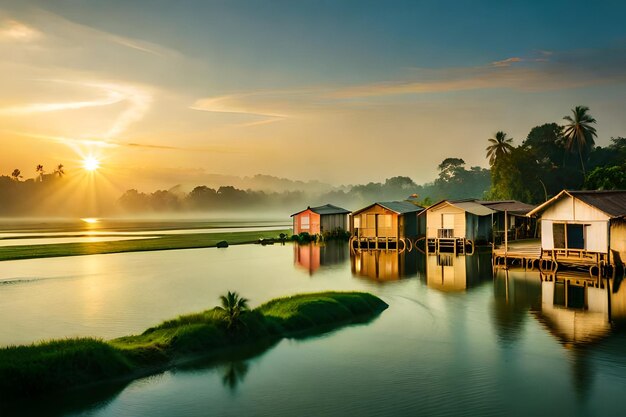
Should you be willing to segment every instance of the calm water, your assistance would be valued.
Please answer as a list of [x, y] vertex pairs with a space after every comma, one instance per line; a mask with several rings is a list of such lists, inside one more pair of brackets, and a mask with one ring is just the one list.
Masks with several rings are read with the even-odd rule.
[[582, 294], [576, 289], [569, 290], [569, 305], [587, 302], [589, 310], [564, 308], [564, 287], [558, 282], [541, 281], [536, 272], [498, 270], [493, 277], [489, 255], [468, 257], [434, 256], [380, 251], [351, 255], [344, 245], [321, 247], [282, 245], [266, 246], [247, 245], [226, 248], [119, 254], [4, 262], [0, 263], [0, 345], [69, 336], [88, 335], [110, 338], [140, 331], [162, 320], [216, 305], [218, 296], [228, 290], [238, 290], [255, 305], [274, 297], [307, 291], [356, 289], [370, 291], [384, 299], [391, 306], [371, 323], [341, 329], [312, 339], [284, 340], [272, 346], [262, 346], [208, 363], [200, 362], [126, 384], [101, 387], [34, 404], [18, 404], [19, 415], [45, 415], [126, 416], [285, 415], [622, 415], [624, 406], [621, 396], [626, 388], [626, 333], [608, 320], [626, 317], [626, 284]]

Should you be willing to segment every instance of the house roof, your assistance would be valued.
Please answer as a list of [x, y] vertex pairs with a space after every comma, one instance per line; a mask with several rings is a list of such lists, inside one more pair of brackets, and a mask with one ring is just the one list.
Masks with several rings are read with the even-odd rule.
[[478, 216], [482, 216], [489, 215], [496, 212], [490, 208], [478, 203], [477, 200], [471, 199], [465, 200], [443, 200], [429, 207], [428, 210], [430, 210], [445, 203], [462, 210]]
[[491, 209], [495, 211], [502, 212], [507, 211], [516, 214], [526, 214], [536, 207], [516, 200], [502, 200], [500, 201], [475, 201], [478, 203]]
[[410, 202], [404, 201], [391, 201], [389, 202], [376, 202], [368, 206], [356, 211], [352, 213], [353, 215], [359, 213], [368, 209], [376, 205], [382, 206], [383, 207], [398, 214], [414, 213], [421, 212], [424, 208]]
[[626, 217], [626, 190], [607, 190], [585, 191], [575, 191], [563, 190], [554, 197], [532, 210], [527, 215], [532, 216], [544, 211], [545, 209], [564, 196], [569, 196], [577, 199], [603, 212], [612, 218]]
[[320, 215], [348, 214], [350, 213], [350, 211], [340, 207], [329, 204], [315, 207], [308, 207], [305, 209], [291, 215], [292, 217], [301, 213], [305, 211], [310, 210]]

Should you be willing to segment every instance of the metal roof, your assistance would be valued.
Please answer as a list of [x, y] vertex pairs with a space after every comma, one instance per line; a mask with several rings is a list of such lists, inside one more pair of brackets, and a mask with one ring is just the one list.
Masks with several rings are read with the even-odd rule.
[[516, 200], [503, 200], [501, 201], [475, 201], [478, 203], [491, 209], [499, 212], [503, 212], [505, 211], [513, 213], [522, 214], [526, 214], [536, 207]]
[[603, 212], [612, 218], [622, 217], [626, 217], [626, 190], [607, 190], [585, 191], [573, 191], [563, 190], [557, 195], [528, 213], [529, 216], [534, 215], [541, 212], [565, 195], [575, 198]]
[[357, 210], [352, 213], [354, 215], [366, 210], [376, 205], [380, 206], [394, 212], [398, 214], [415, 213], [420, 212], [424, 210], [422, 207], [407, 201], [392, 201], [390, 202], [376, 202], [365, 207], [361, 209]]
[[349, 214], [350, 211], [334, 205], [330, 204], [314, 207], [308, 207], [305, 209], [291, 215], [292, 217], [305, 211], [310, 210], [317, 214], [324, 215], [345, 214]]
[[414, 212], [420, 212], [424, 209], [422, 207], [407, 201], [393, 201], [389, 202], [379, 202], [375, 203], [399, 214], [402, 214]]
[[465, 211], [478, 216], [483, 216], [493, 214], [495, 211], [478, 203], [475, 201], [458, 201], [460, 202], [452, 201], [446, 201], [451, 205], [455, 207], [459, 208]]

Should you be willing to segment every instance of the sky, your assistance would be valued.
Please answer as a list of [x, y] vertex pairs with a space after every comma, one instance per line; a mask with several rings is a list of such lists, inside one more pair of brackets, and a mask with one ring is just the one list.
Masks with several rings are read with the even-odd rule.
[[385, 181], [388, 177], [405, 174], [421, 184], [436, 177], [436, 166], [446, 157], [462, 157], [469, 166], [487, 166], [485, 151], [488, 138], [501, 129], [520, 144], [533, 126], [561, 120], [575, 105], [587, 105], [598, 122], [598, 144], [607, 145], [611, 137], [626, 136], [626, 31], [623, 24], [625, 1], [358, 1], [286, 0], [281, 1], [49, 0], [0, 0], [0, 174], [7, 175], [16, 167], [30, 178], [40, 162], [48, 170], [62, 162], [70, 174], [87, 155], [96, 156], [115, 187], [152, 190], [182, 183], [199, 185], [208, 174], [248, 176], [260, 173], [301, 180], [318, 180], [338, 185]]

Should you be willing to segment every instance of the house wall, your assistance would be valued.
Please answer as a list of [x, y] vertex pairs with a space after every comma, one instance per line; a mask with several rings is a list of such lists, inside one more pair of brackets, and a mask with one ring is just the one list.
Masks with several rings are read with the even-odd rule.
[[426, 234], [427, 238], [438, 238], [438, 230], [443, 227], [443, 214], [450, 214], [454, 215], [454, 237], [466, 237], [466, 222], [465, 211], [445, 203], [440, 206], [427, 210], [426, 215]]
[[[308, 209], [298, 214], [293, 216], [293, 226], [294, 234], [298, 234], [304, 232], [311, 234], [320, 234], [320, 215]], [[309, 227], [306, 227], [306, 222], [302, 221], [308, 216], [309, 220]]]
[[338, 229], [347, 230], [348, 226], [348, 214], [332, 214], [328, 215], [320, 215], [320, 232], [329, 232]]
[[611, 262], [625, 264], [626, 262], [626, 220], [621, 220], [616, 219], [611, 221], [610, 236]]
[[[368, 209], [359, 213], [351, 217], [351, 230], [353, 234], [357, 234], [354, 227], [355, 221], [358, 218], [360, 222], [360, 226], [358, 229], [358, 235], [361, 237], [385, 237], [394, 238], [398, 237], [398, 214], [392, 211], [377, 205], [374, 205]], [[391, 215], [391, 222], [390, 227], [378, 227], [380, 215]]]
[[562, 223], [585, 224], [584, 232], [585, 250], [592, 252], [607, 253], [608, 245], [608, 229], [609, 217], [599, 210], [569, 196], [565, 196], [546, 209], [541, 216], [541, 236], [543, 249], [554, 249], [553, 230], [553, 223]]
[[419, 236], [419, 218], [416, 212], [414, 213], [406, 213], [399, 216], [399, 232], [401, 237], [415, 238]]

